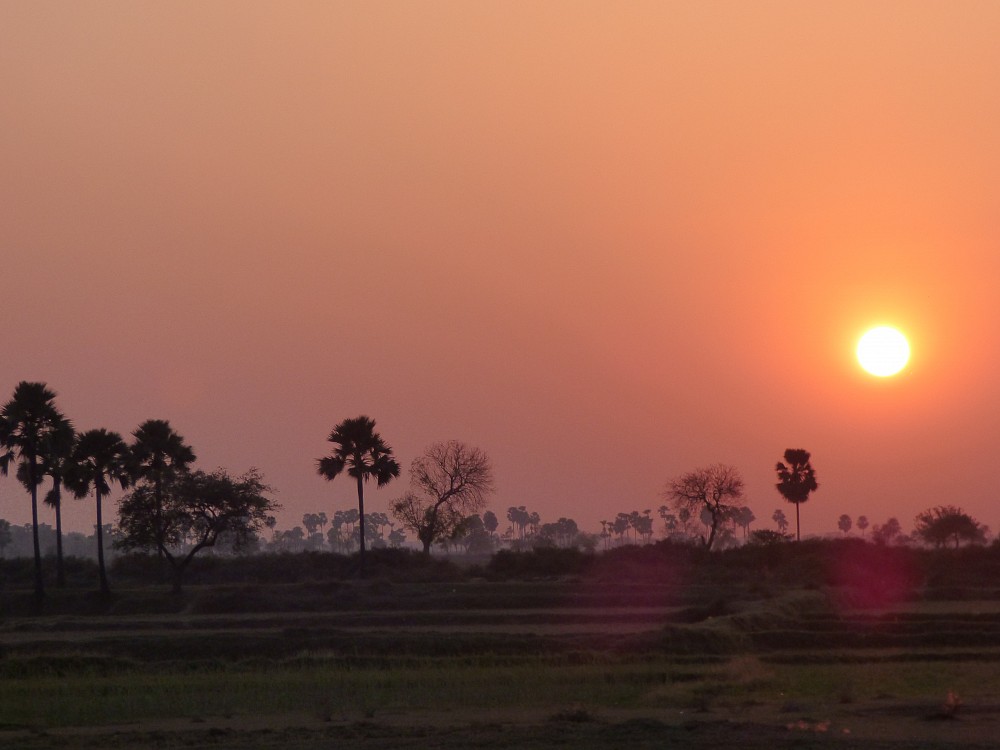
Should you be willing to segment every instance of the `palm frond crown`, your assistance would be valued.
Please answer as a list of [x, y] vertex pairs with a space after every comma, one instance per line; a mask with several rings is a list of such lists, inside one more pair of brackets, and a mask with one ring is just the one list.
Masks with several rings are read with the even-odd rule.
[[335, 446], [331, 455], [318, 460], [318, 473], [331, 481], [346, 469], [349, 476], [364, 481], [374, 477], [379, 488], [400, 475], [400, 466], [393, 456], [392, 450], [375, 430], [375, 421], [366, 416], [345, 419], [333, 429], [328, 439]]
[[788, 501], [796, 504], [804, 502], [808, 499], [809, 494], [818, 488], [814, 470], [810, 462], [810, 453], [802, 449], [787, 449], [784, 454], [785, 463], [777, 462], [776, 469], [779, 481], [776, 486], [780, 494]]
[[196, 460], [195, 452], [174, 429], [167, 420], [152, 419], [144, 422], [133, 432], [134, 442], [131, 449], [134, 472], [138, 478], [155, 480], [175, 470], [184, 470]]
[[101, 496], [110, 493], [112, 483], [116, 483], [125, 489], [131, 482], [131, 473], [129, 465], [129, 449], [119, 433], [100, 428], [82, 433], [77, 439], [73, 465], [66, 478], [66, 484], [79, 499], [96, 490]]
[[64, 419], [54, 404], [56, 395], [45, 383], [22, 381], [16, 386], [12, 397], [0, 410], [0, 473], [7, 475], [11, 463], [15, 458], [32, 463], [42, 454], [45, 439]]

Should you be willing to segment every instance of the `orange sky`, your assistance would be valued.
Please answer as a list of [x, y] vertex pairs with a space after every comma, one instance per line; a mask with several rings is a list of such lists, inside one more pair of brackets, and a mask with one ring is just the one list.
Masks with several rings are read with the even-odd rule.
[[[524, 504], [547, 520], [569, 515], [590, 530], [616, 512], [655, 508], [667, 479], [703, 464], [731, 462], [746, 475], [749, 503], [766, 527], [779, 500], [772, 466], [789, 446], [811, 450], [821, 487], [802, 512], [803, 533], [834, 532], [839, 514], [866, 514], [876, 524], [895, 514], [908, 530], [916, 513], [932, 504], [958, 503], [998, 531], [993, 464], [999, 429], [1000, 205], [1000, 5], [992, 2], [653, 2], [75, 3], [0, 1], [0, 235], [5, 318], [0, 399], [21, 379], [47, 381], [79, 429], [103, 426], [128, 434], [145, 418], [168, 418], [196, 449], [203, 468], [258, 466], [280, 491], [282, 529], [298, 523], [302, 513], [348, 507], [357, 502], [349, 481], [327, 483], [314, 472], [330, 429], [342, 418], [370, 414], [405, 466], [433, 440], [457, 438], [483, 447], [494, 459], [498, 489], [493, 510]], [[852, 356], [864, 326], [896, 323], [910, 335], [914, 358], [904, 376], [882, 381], [862, 374]], [[27, 495], [8, 478], [0, 483], [0, 518], [28, 520]], [[404, 490], [405, 479], [371, 496], [370, 509], [382, 510]], [[70, 526], [92, 525], [92, 503], [73, 505]]]

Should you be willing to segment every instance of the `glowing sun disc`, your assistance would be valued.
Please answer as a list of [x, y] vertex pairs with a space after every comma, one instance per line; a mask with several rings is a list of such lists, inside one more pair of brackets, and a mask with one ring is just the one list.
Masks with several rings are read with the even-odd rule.
[[901, 371], [906, 365], [910, 356], [910, 349], [906, 337], [898, 330], [889, 326], [879, 326], [868, 331], [862, 336], [857, 346], [856, 354], [861, 367], [871, 374], [880, 377], [886, 377], [894, 375]]

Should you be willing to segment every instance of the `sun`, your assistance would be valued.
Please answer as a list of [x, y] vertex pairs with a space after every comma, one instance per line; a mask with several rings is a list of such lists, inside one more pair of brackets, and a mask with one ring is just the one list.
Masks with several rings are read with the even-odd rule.
[[906, 337], [896, 328], [889, 326], [878, 326], [867, 331], [861, 338], [857, 346], [856, 354], [861, 367], [869, 373], [878, 377], [888, 377], [899, 373], [906, 365], [910, 356], [910, 348]]

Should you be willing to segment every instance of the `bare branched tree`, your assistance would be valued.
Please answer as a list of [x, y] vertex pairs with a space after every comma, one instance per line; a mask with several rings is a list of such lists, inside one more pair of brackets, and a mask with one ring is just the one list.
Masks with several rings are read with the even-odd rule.
[[429, 554], [433, 543], [449, 537], [465, 518], [482, 510], [488, 496], [495, 490], [491, 464], [486, 453], [480, 449], [455, 440], [433, 444], [419, 457], [412, 462], [410, 469], [410, 491], [393, 503], [392, 512], [404, 526], [414, 531], [423, 546], [424, 553]]
[[664, 497], [679, 511], [686, 509], [693, 515], [700, 515], [704, 512], [708, 520], [708, 536], [702, 535], [702, 543], [707, 549], [711, 549], [722, 523], [730, 519], [740, 506], [743, 495], [744, 482], [738, 470], [734, 467], [722, 464], [716, 464], [711, 466], [694, 470], [671, 480], [664, 491]]

